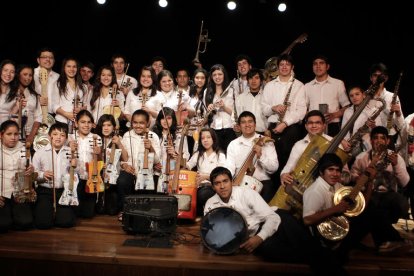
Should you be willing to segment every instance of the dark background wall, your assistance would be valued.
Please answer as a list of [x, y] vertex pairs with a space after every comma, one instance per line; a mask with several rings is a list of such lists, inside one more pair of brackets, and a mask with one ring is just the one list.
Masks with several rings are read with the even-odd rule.
[[409, 1], [393, 1], [385, 5], [377, 1], [318, 1], [294, 0], [286, 1], [289, 9], [283, 15], [276, 11], [276, 0], [239, 0], [237, 11], [227, 11], [225, 0], [170, 0], [167, 9], [160, 9], [157, 0], [108, 0], [104, 6], [98, 5], [95, 0], [75, 0], [71, 1], [49, 0], [40, 0], [27, 2], [2, 1], [0, 5], [1, 34], [0, 59], [10, 58], [19, 63], [36, 64], [36, 51], [45, 45], [56, 50], [56, 61], [55, 70], [59, 71], [62, 58], [73, 55], [80, 60], [90, 60], [98, 67], [109, 62], [112, 55], [118, 52], [125, 54], [131, 64], [129, 73], [135, 76], [141, 66], [149, 63], [152, 57], [159, 55], [164, 56], [173, 73], [182, 66], [193, 72], [194, 68], [190, 61], [195, 57], [201, 19], [212, 41], [208, 44], [206, 53], [199, 55], [204, 67], [208, 69], [215, 63], [223, 63], [233, 78], [236, 73], [234, 58], [239, 54], [247, 54], [252, 58], [254, 66], [263, 68], [266, 60], [279, 54], [302, 33], [308, 33], [308, 40], [296, 46], [291, 53], [296, 61], [295, 71], [298, 79], [308, 83], [313, 77], [311, 65], [313, 55], [321, 53], [329, 57], [331, 62], [330, 75], [344, 80], [347, 86], [358, 84], [364, 87], [369, 85], [369, 67], [375, 62], [384, 62], [389, 68], [391, 77], [386, 87], [392, 92], [400, 71], [405, 70], [399, 93], [401, 98], [404, 115], [414, 112], [413, 98], [411, 88], [414, 40], [412, 31], [413, 15], [408, 7]]

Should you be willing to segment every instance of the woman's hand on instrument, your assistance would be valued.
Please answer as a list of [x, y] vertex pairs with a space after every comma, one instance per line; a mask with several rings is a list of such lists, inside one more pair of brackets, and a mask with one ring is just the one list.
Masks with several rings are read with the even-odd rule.
[[112, 105], [115, 106], [119, 106], [119, 100], [117, 99], [113, 99], [112, 101]]
[[160, 162], [154, 165], [154, 170], [158, 171], [162, 171], [162, 165]]
[[101, 147], [100, 146], [97, 146], [93, 147], [93, 153], [96, 154], [100, 154], [101, 152]]
[[341, 142], [341, 144], [343, 148], [343, 149], [345, 152], [349, 152], [351, 149], [351, 145], [347, 140], [343, 139]]
[[75, 141], [70, 141], [69, 144], [70, 147], [72, 152], [75, 152], [77, 150], [78, 146], [77, 142]]
[[174, 146], [167, 146], [167, 153], [174, 158], [176, 158], [177, 154], [175, 151], [175, 150]]
[[207, 108], [207, 111], [210, 112], [215, 109], [215, 108], [214, 104], [209, 104]]
[[145, 149], [147, 149], [151, 151], [152, 150], [153, 152], [151, 140], [149, 139], [145, 139], [143, 140]]
[[66, 110], [64, 113], [65, 117], [69, 120], [74, 120], [75, 118], [75, 113], [74, 111], [66, 112]]
[[48, 106], [48, 97], [44, 97], [40, 96], [40, 105], [43, 106]]
[[196, 180], [196, 184], [199, 185], [201, 185], [199, 184], [206, 180], [210, 180], [208, 179], [210, 178], [208, 174], [204, 174], [197, 172]]
[[118, 135], [114, 135], [112, 138], [112, 142], [116, 145], [118, 146], [118, 149], [122, 144], [120, 137]]
[[279, 105], [272, 106], [272, 111], [280, 115], [283, 115], [286, 111], [287, 107], [283, 105], [279, 104]]
[[24, 174], [27, 176], [32, 174], [34, 171], [34, 167], [31, 163], [26, 169]]
[[247, 241], [240, 245], [240, 248], [245, 250], [249, 253], [252, 253], [263, 241], [263, 240], [260, 236], [256, 235], [254, 236], [249, 238]]

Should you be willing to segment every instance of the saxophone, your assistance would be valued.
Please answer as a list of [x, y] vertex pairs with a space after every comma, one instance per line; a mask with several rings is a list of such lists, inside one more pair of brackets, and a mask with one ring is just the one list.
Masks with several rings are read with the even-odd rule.
[[[386, 127], [390, 136], [391, 136], [395, 135], [398, 130], [396, 128], [393, 123], [394, 111], [390, 111], [387, 117], [387, 120]], [[391, 105], [395, 104], [398, 102], [397, 99], [400, 84], [403, 73], [404, 72], [401, 72], [394, 89], [393, 97], [392, 98]]]
[[[362, 137], [366, 134], [370, 132], [370, 127], [366, 124], [365, 124], [359, 128], [351, 137], [348, 141], [350, 143], [351, 147], [351, 154], [354, 158], [356, 156], [363, 151], [362, 148]], [[382, 103], [381, 107], [380, 107], [375, 111], [373, 113], [369, 118], [368, 120], [374, 120], [380, 115], [382, 111], [386, 106], [384, 99], [380, 98], [376, 99], [374, 99], [379, 101]]]
[[272, 126], [274, 125], [271, 125], [271, 128], [274, 133], [276, 133], [276, 128], [279, 124], [284, 122], [284, 118], [288, 108], [291, 105], [290, 100], [290, 96], [295, 79], [294, 76], [291, 81], [291, 84], [288, 90], [283, 102], [283, 106], [286, 107], [285, 111], [281, 114], [279, 114], [278, 121], [275, 127]]

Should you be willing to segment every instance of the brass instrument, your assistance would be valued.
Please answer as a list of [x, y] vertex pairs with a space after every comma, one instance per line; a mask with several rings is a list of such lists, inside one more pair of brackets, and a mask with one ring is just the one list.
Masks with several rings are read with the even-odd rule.
[[[201, 25], [200, 32], [198, 40], [198, 44], [196, 53], [195, 57], [192, 62], [194, 64], [200, 63], [199, 58], [199, 54], [201, 53], [205, 53], [207, 49], [207, 43], [211, 41], [211, 39], [208, 39], [208, 31], [207, 29], [203, 29], [203, 21], [201, 21]], [[203, 50], [200, 50], [200, 47], [201, 43], [204, 43], [204, 46]]]
[[[278, 57], [270, 57], [266, 62], [264, 68], [264, 80], [269, 81], [276, 78], [279, 74], [278, 67]], [[306, 33], [303, 33], [290, 44], [280, 55], [287, 54], [289, 54], [294, 47], [295, 46], [299, 43], [302, 43], [306, 41], [308, 36]]]
[[[41, 105], [42, 113], [42, 124], [39, 126], [37, 134], [34, 139], [33, 143], [33, 147], [35, 151], [49, 144], [50, 142], [48, 138], [48, 130], [51, 125], [55, 123], [55, 118], [48, 113], [48, 105], [42, 106]], [[47, 87], [48, 77], [48, 73], [46, 69], [41, 67], [39, 70], [39, 77], [41, 85], [41, 97], [48, 97]]]
[[[386, 127], [390, 136], [392, 136], [396, 134], [396, 128], [393, 123], [394, 111], [390, 111], [387, 117], [387, 122]], [[403, 73], [401, 70], [400, 74], [399, 79], [398, 79], [394, 89], [393, 97], [392, 98], [391, 105], [398, 103], [397, 98], [399, 90], [400, 83], [402, 78]]]
[[[365, 208], [366, 204], [364, 196], [360, 191], [370, 179], [372, 177], [368, 171], [365, 171], [358, 179], [356, 184], [354, 187], [344, 186], [337, 190], [334, 195], [333, 201], [334, 205], [338, 205], [342, 199], [346, 199], [350, 203], [352, 208], [344, 212], [343, 216], [333, 216], [318, 224], [317, 228], [320, 234], [326, 239], [333, 241], [338, 241], [343, 239], [349, 233], [349, 223], [346, 217], [354, 217], [360, 215]], [[383, 162], [387, 155], [387, 150], [386, 145], [383, 145], [377, 153], [373, 156], [370, 167], [372, 163], [377, 168], [378, 164]]]
[[[362, 141], [362, 137], [366, 134], [370, 132], [370, 129], [366, 123], [358, 129], [351, 137], [348, 141], [350, 143], [351, 147], [351, 155], [355, 157], [360, 153], [362, 152], [362, 144], [361, 146]], [[382, 103], [381, 107], [374, 111], [372, 115], [370, 116], [368, 120], [374, 120], [381, 114], [382, 110], [386, 107], [386, 103], [385, 102], [382, 98], [377, 98], [379, 99], [375, 99]]]
[[269, 203], [270, 206], [276, 206], [282, 209], [292, 210], [297, 217], [302, 217], [302, 199], [304, 191], [313, 183], [317, 173], [317, 164], [322, 155], [326, 153], [336, 153], [341, 159], [344, 165], [347, 162], [350, 156], [339, 147], [339, 145], [356, 120], [370, 100], [375, 94], [379, 88], [379, 86], [384, 79], [384, 75], [380, 75], [375, 84], [371, 85], [365, 92], [367, 96], [358, 107], [345, 125], [337, 135], [330, 141], [319, 135], [314, 136], [299, 159], [294, 170], [291, 173], [294, 179], [292, 185], [288, 185], [285, 187], [281, 185], [272, 199]]

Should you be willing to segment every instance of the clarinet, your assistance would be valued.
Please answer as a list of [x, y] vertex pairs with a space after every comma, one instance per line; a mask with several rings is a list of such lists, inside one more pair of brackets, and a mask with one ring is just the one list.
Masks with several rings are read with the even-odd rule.
[[[387, 117], [387, 122], [386, 127], [390, 136], [395, 134], [395, 127], [393, 123], [393, 119], [394, 111], [390, 111]], [[392, 98], [391, 105], [396, 104], [397, 102], [397, 98], [400, 84], [403, 73], [404, 72], [401, 72], [394, 89], [393, 97]]]
[[284, 118], [288, 108], [291, 104], [289, 100], [291, 92], [295, 78], [292, 78], [292, 82], [290, 86], [283, 102], [283, 106], [287, 107], [286, 108], [285, 112], [282, 113], [284, 114], [280, 114], [278, 120], [278, 124], [279, 124], [284, 122]]

